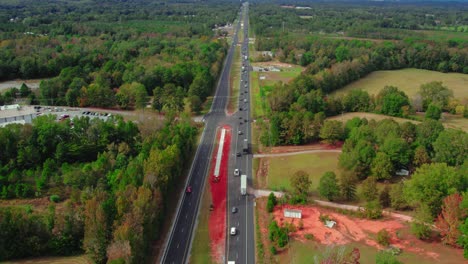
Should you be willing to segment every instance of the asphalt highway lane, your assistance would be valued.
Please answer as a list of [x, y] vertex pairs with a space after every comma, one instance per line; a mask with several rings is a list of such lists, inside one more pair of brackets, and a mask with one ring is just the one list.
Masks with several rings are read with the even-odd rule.
[[[171, 229], [169, 238], [162, 258], [160, 263], [170, 263], [179, 264], [188, 262], [196, 221], [199, 211], [199, 207], [200, 201], [205, 184], [210, 163], [210, 159], [213, 149], [217, 126], [222, 122], [228, 123], [225, 112], [227, 100], [229, 93], [229, 75], [231, 67], [235, 45], [231, 45], [226, 57], [225, 64], [219, 80], [212, 106], [209, 114], [205, 115], [205, 127], [189, 173], [188, 181], [186, 186], [192, 186], [192, 193], [184, 193], [178, 208], [176, 218]], [[240, 25], [238, 24], [233, 39], [233, 43], [237, 43], [237, 38], [238, 30]]]

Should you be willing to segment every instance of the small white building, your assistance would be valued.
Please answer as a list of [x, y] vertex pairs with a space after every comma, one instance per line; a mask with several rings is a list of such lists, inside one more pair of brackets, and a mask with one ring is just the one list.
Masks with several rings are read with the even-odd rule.
[[289, 209], [285, 209], [284, 212], [284, 217], [293, 218], [301, 219], [302, 217], [302, 212], [301, 210]]
[[325, 226], [329, 228], [333, 228], [336, 224], [336, 222], [331, 220], [326, 220], [325, 222]]
[[11, 105], [5, 105], [0, 107], [0, 110], [20, 110], [21, 108], [22, 107], [18, 104], [15, 104]]
[[396, 175], [401, 176], [407, 176], [409, 175], [409, 171], [405, 169], [399, 169], [401, 170], [397, 170], [395, 173]]

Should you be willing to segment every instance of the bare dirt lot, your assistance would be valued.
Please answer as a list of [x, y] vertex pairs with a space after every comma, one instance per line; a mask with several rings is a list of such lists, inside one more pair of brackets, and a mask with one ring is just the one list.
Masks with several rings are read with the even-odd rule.
[[[273, 213], [274, 218], [281, 227], [286, 223], [292, 223], [297, 227], [301, 219], [285, 218], [282, 210], [286, 208], [302, 210], [302, 218], [303, 228], [292, 233], [293, 238], [303, 243], [308, 242], [304, 235], [309, 234], [313, 235], [314, 241], [324, 245], [346, 245], [352, 243], [358, 243], [375, 248], [377, 250], [385, 248], [376, 242], [376, 233], [385, 228], [391, 234], [390, 244], [401, 249], [405, 252], [415, 254], [427, 260], [433, 260], [434, 262], [451, 263], [465, 263], [462, 254], [462, 250], [452, 248], [445, 246], [438, 242], [426, 242], [419, 240], [409, 233], [407, 223], [398, 219], [390, 218], [385, 218], [381, 220], [370, 220], [357, 218], [337, 213], [329, 209], [313, 206], [277, 206]], [[327, 215], [337, 223], [334, 228], [328, 228], [318, 219], [322, 215]]]

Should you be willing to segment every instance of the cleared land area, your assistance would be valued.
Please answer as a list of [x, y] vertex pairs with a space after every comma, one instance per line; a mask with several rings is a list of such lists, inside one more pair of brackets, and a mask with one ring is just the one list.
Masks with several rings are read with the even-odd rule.
[[19, 89], [22, 85], [24, 82], [29, 88], [34, 89], [35, 89], [39, 88], [40, 82], [43, 80], [47, 80], [45, 79], [32, 79], [28, 80], [14, 80], [2, 82], [0, 82], [0, 93], [4, 91], [14, 87]]
[[315, 192], [318, 186], [319, 181], [324, 172], [329, 171], [334, 171], [337, 173], [338, 158], [340, 154], [339, 152], [328, 152], [324, 153], [314, 153], [300, 154], [292, 156], [287, 156], [263, 158], [259, 166], [259, 170], [257, 174], [258, 181], [260, 189], [264, 187], [273, 190], [280, 190], [284, 189], [288, 191], [292, 191], [290, 184], [290, 179], [296, 171], [302, 170], [309, 174], [309, 176], [312, 182], [311, 190]]
[[433, 71], [417, 69], [401, 69], [403, 70], [380, 71], [376, 71], [359, 80], [354, 82], [335, 92], [332, 94], [343, 94], [355, 89], [361, 89], [367, 91], [371, 94], [377, 94], [384, 86], [389, 85], [395, 86], [402, 90], [411, 98], [419, 92], [420, 85], [434, 81], [442, 81], [443, 85], [454, 91], [454, 97], [459, 99], [468, 98], [468, 74], [454, 73], [444, 73]]
[[[341, 115], [327, 118], [331, 120], [336, 120], [340, 121], [344, 123], [351, 119], [355, 117], [364, 118], [369, 120], [374, 119], [372, 120], [380, 121], [386, 119], [392, 119], [399, 123], [410, 122], [414, 124], [418, 124], [421, 122], [414, 120], [408, 119], [372, 113], [360, 112], [354, 112], [350, 113], [345, 113]], [[464, 118], [460, 116], [444, 113], [441, 119], [442, 124], [447, 128], [458, 129], [468, 132], [468, 119]], [[419, 113], [415, 116], [422, 118], [424, 118], [424, 113]]]
[[[384, 228], [391, 233], [390, 244], [403, 250], [397, 258], [404, 263], [464, 263], [462, 250], [452, 248], [436, 242], [426, 242], [419, 240], [413, 235], [410, 234], [409, 226], [406, 222], [393, 218], [386, 218], [378, 220], [368, 220], [345, 215], [338, 213], [333, 210], [316, 206], [287, 206], [288, 208], [302, 210], [302, 217], [303, 228], [295, 231], [290, 234], [292, 238], [291, 243], [288, 247], [280, 252], [277, 257], [280, 263], [308, 263], [316, 256], [320, 256], [338, 246], [344, 246], [348, 252], [355, 248], [359, 249], [361, 263], [375, 263], [375, 258], [378, 251], [385, 248], [377, 243], [377, 232]], [[283, 213], [283, 207], [277, 206], [272, 214], [281, 227], [286, 221], [298, 226], [298, 219], [284, 218]], [[321, 215], [327, 215], [337, 223], [334, 228], [325, 227], [318, 217]]]

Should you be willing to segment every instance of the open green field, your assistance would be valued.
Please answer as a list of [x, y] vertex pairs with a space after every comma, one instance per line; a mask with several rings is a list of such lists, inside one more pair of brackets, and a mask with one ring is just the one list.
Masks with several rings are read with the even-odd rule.
[[468, 119], [461, 116], [452, 115], [444, 114], [442, 120], [442, 122], [446, 128], [460, 129], [466, 132], [468, 132]]
[[305, 154], [300, 154], [291, 156], [269, 157], [270, 165], [268, 170], [267, 183], [268, 189], [276, 190], [285, 189], [289, 191], [291, 190], [290, 179], [296, 171], [302, 170], [309, 174], [309, 178], [311, 179], [312, 183], [311, 189], [313, 193], [316, 193], [320, 178], [326, 171], [333, 171], [338, 172], [337, 166], [340, 153], [309, 153]]
[[250, 94], [251, 99], [250, 99], [253, 105], [252, 106], [253, 112], [252, 110], [252, 115], [254, 119], [265, 115], [265, 110], [264, 112], [265, 105], [266, 103], [264, 98], [262, 98], [260, 91], [260, 87], [259, 83], [258, 72], [251, 72], [250, 75], [250, 86], [251, 96]]
[[344, 113], [344, 114], [331, 117], [327, 118], [327, 119], [340, 121], [344, 123], [356, 117], [363, 118], [365, 118], [369, 120], [373, 120], [380, 121], [386, 119], [392, 119], [397, 122], [400, 123], [410, 122], [414, 124], [418, 124], [421, 122], [417, 121], [403, 118], [389, 116], [380, 114], [361, 112], [352, 112], [350, 113]]
[[[289, 246], [289, 251], [285, 251], [276, 256], [279, 263], [304, 264], [313, 263], [314, 256], [320, 256], [328, 250], [332, 250], [330, 246], [323, 245], [318, 242], [314, 241], [300, 242], [302, 241], [292, 240]], [[404, 263], [432, 264], [433, 263], [458, 263], [458, 261], [462, 261], [459, 256], [450, 254], [450, 249], [445, 246], [440, 246], [435, 249], [431, 248], [431, 251], [435, 251], [440, 254], [439, 261], [435, 261], [427, 256], [422, 256], [415, 253], [408, 252], [403, 250], [401, 254], [396, 258]], [[359, 249], [360, 255], [360, 263], [375, 263], [376, 257], [378, 250], [375, 248], [362, 243], [355, 242], [345, 245], [346, 251], [347, 252], [351, 251], [355, 247]], [[433, 247], [433, 244], [427, 243], [428, 247]]]
[[11, 261], [3, 262], [1, 263], [5, 264], [58, 264], [91, 264], [92, 262], [86, 256], [82, 255], [78, 256], [62, 257], [44, 257], [27, 259]]
[[209, 188], [209, 183], [207, 183], [202, 197], [200, 212], [198, 216], [197, 225], [192, 247], [190, 258], [190, 263], [214, 263], [211, 257], [210, 239], [209, 234], [209, 230], [208, 223], [210, 214], [209, 213], [209, 207], [211, 203], [211, 194]]
[[332, 94], [343, 94], [354, 89], [361, 89], [367, 91], [371, 94], [377, 94], [384, 86], [389, 85], [397, 86], [398, 88], [402, 90], [411, 98], [419, 92], [420, 85], [434, 81], [442, 81], [444, 86], [445, 86], [454, 91], [454, 97], [459, 99], [468, 98], [468, 74], [454, 73], [444, 73], [433, 71], [417, 69], [411, 69], [407, 69], [387, 71], [377, 71], [370, 74], [363, 78], [348, 85], [343, 88], [336, 91]]
[[[468, 41], [468, 34], [465, 32], [458, 32], [454, 31], [453, 32], [454, 28], [445, 28], [450, 30], [424, 30], [416, 31], [414, 32], [421, 33], [424, 35], [424, 39], [432, 40], [437, 41], [443, 41], [454, 40], [458, 42], [464, 41], [462, 42], [464, 42]], [[468, 27], [464, 26], [466, 28], [468, 28]]]

